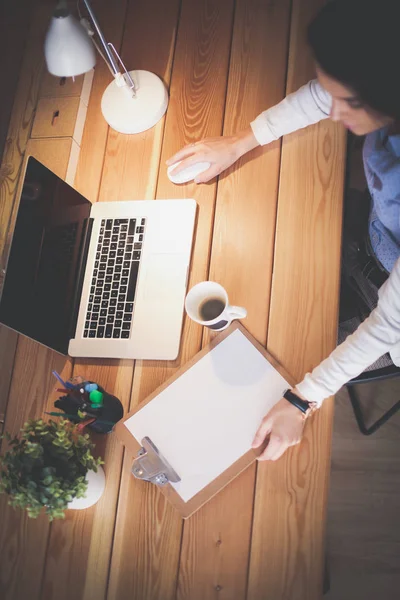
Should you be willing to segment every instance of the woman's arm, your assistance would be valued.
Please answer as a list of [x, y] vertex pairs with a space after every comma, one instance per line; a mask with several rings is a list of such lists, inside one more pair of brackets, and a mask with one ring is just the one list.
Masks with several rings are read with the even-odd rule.
[[336, 393], [344, 384], [361, 373], [394, 346], [400, 342], [400, 259], [398, 259], [388, 279], [380, 290], [378, 305], [361, 325], [318, 366], [310, 373], [296, 387], [305, 398], [320, 405], [324, 399]]
[[167, 161], [167, 165], [172, 165], [179, 161], [183, 161], [173, 170], [172, 174], [177, 174], [184, 169], [199, 162], [210, 162], [210, 168], [196, 177], [195, 183], [204, 183], [215, 177], [228, 168], [242, 156], [257, 146], [266, 144], [284, 135], [317, 122], [329, 116], [331, 97], [320, 85], [317, 80], [312, 80], [294, 93], [289, 95], [278, 104], [263, 112], [245, 129], [231, 136], [225, 136], [213, 138], [207, 138], [183, 148]]
[[295, 92], [289, 95], [277, 105], [263, 112], [251, 123], [251, 127], [256, 138], [260, 145], [264, 145], [285, 135], [292, 132], [318, 122], [328, 117], [331, 109], [331, 96], [322, 88], [317, 79], [314, 79]]
[[[362, 372], [381, 356], [400, 343], [400, 259], [398, 259], [389, 278], [380, 290], [378, 305], [368, 318], [339, 346], [296, 387], [294, 392], [306, 400], [320, 406], [325, 398], [334, 394], [348, 381]], [[268, 445], [259, 458], [263, 460], [277, 460], [289, 447], [298, 443], [303, 435], [304, 419], [298, 409], [282, 398], [264, 418], [255, 436], [253, 447], [260, 447], [267, 435], [271, 435]]]

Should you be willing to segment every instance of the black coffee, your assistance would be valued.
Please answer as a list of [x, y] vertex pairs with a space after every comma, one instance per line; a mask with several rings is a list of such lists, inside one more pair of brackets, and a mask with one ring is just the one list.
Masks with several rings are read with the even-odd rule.
[[218, 317], [223, 311], [225, 307], [225, 302], [218, 298], [208, 298], [200, 305], [199, 310], [200, 317], [202, 321], [210, 321]]

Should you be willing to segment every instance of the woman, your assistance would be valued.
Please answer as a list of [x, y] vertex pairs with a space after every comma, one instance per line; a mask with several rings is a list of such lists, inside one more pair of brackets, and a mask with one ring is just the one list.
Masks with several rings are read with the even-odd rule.
[[[253, 446], [258, 448], [269, 434], [269, 443], [259, 459], [277, 460], [289, 446], [300, 442], [306, 418], [349, 380], [358, 375], [389, 350], [393, 362], [400, 366], [400, 78], [398, 70], [399, 44], [400, 0], [333, 0], [326, 4], [309, 26], [308, 37], [316, 63], [317, 78], [257, 117], [247, 129], [229, 137], [207, 139], [182, 149], [168, 161], [169, 165], [182, 160], [175, 172], [203, 160], [210, 163], [210, 168], [195, 179], [198, 184], [208, 181], [233, 164], [238, 158], [258, 145], [264, 145], [286, 134], [328, 117], [341, 123], [355, 135], [365, 137], [363, 160], [371, 204], [366, 213], [366, 250], [360, 246], [361, 239], [354, 235], [354, 222], [344, 231], [343, 268], [348, 283], [370, 309], [377, 305], [366, 320], [318, 366], [280, 400], [264, 419], [256, 435]], [[371, 306], [371, 294], [376, 297]]]

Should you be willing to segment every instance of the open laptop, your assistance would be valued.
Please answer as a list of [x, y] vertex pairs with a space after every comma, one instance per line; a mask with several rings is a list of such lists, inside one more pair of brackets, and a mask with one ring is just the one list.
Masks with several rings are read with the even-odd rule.
[[26, 170], [0, 303], [0, 321], [7, 326], [63, 354], [79, 357], [159, 359], [175, 359], [179, 352], [182, 323], [197, 205], [194, 200], [118, 201], [92, 204], [33, 157], [28, 158]]

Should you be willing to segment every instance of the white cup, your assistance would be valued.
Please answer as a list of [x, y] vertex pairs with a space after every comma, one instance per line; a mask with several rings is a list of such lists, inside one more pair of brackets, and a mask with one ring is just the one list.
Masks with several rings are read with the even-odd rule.
[[211, 329], [220, 331], [227, 328], [234, 319], [241, 319], [247, 316], [246, 308], [229, 305], [228, 296], [226, 291], [219, 283], [208, 281], [196, 284], [189, 292], [186, 297], [185, 304], [185, 308], [188, 315], [194, 321]]

